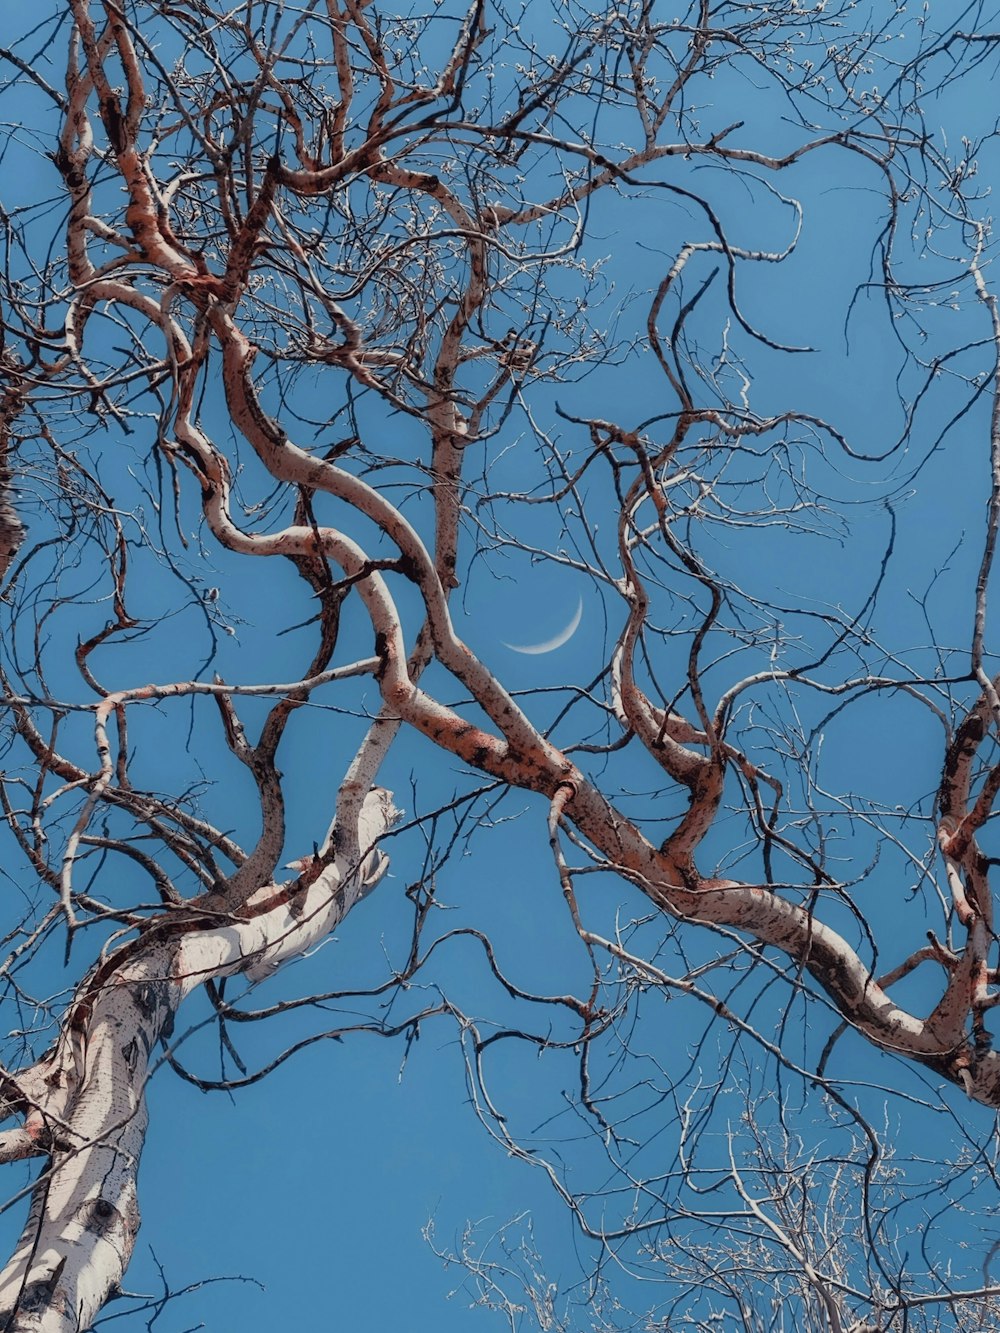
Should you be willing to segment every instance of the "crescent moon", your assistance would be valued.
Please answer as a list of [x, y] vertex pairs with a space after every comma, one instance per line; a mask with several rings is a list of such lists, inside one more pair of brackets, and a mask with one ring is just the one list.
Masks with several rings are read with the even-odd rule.
[[582, 620], [583, 608], [582, 595], [578, 595], [578, 605], [569, 623], [561, 630], [550, 638], [539, 643], [527, 645], [517, 645], [504, 642], [502, 645], [515, 652], [530, 655], [539, 655], [551, 652], [563, 646], [570, 640], [577, 630]]

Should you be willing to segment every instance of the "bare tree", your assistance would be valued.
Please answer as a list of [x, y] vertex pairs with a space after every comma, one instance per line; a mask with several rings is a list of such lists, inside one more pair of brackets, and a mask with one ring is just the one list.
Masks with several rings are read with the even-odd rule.
[[898, 1169], [890, 1150], [874, 1159], [863, 1140], [843, 1156], [818, 1158], [780, 1126], [760, 1130], [760, 1104], [748, 1109], [739, 1128], [731, 1125], [724, 1150], [729, 1163], [695, 1174], [685, 1202], [677, 1198], [669, 1221], [636, 1257], [657, 1298], [640, 1312], [623, 1304], [620, 1283], [606, 1273], [565, 1289], [549, 1278], [528, 1218], [517, 1217], [493, 1231], [469, 1225], [454, 1250], [439, 1249], [431, 1226], [428, 1237], [439, 1257], [462, 1274], [458, 1289], [470, 1297], [470, 1305], [496, 1312], [511, 1330], [539, 1329], [541, 1333], [617, 1333], [623, 1329], [654, 1331], [682, 1329], [708, 1333], [721, 1327], [746, 1333], [798, 1329], [816, 1333], [877, 1333], [881, 1330], [1000, 1327], [1000, 1304], [987, 1274], [971, 1288], [944, 1283], [939, 1291], [904, 1290], [898, 1279], [908, 1266], [904, 1248], [911, 1239], [898, 1223], [902, 1195], [915, 1181], [911, 1163]]
[[[536, 6], [440, 3], [401, 14], [365, 1], [59, 0], [0, 49], [16, 124], [5, 151], [0, 507], [6, 745], [1, 793], [15, 879], [36, 885], [5, 940], [8, 1002], [33, 1014], [4, 1061], [2, 1159], [40, 1158], [28, 1221], [0, 1284], [5, 1329], [87, 1329], [121, 1284], [139, 1225], [136, 1185], [149, 1073], [162, 1058], [205, 1088], [251, 1082], [229, 1031], [320, 997], [252, 1007], [225, 994], [228, 977], [254, 986], [328, 936], [384, 875], [400, 754], [441, 761], [410, 801], [405, 900], [380, 891], [381, 911], [412, 917], [412, 941], [355, 1025], [409, 1041], [434, 1016], [458, 1024], [475, 1110], [505, 1150], [543, 1170], [602, 1256], [634, 1249], [678, 1298], [656, 1327], [713, 1327], [697, 1300], [720, 1291], [748, 1328], [950, 1327], [997, 1323], [988, 1234], [962, 1262], [924, 1236], [919, 1259], [891, 1260], [910, 1176], [889, 1178], [879, 1108], [892, 1093], [949, 1107], [963, 1149], [909, 1203], [995, 1189], [991, 1111], [1000, 1106], [1000, 1065], [987, 1024], [999, 980], [990, 891], [1000, 695], [986, 614], [1000, 509], [1000, 330], [984, 177], [995, 163], [995, 129], [967, 112], [987, 88], [1000, 36], [989, 5], [862, 8], [855, 0]], [[534, 986], [478, 925], [439, 929], [438, 876], [475, 830], [487, 840], [510, 791], [532, 794], [526, 820], [547, 820], [552, 891], [564, 899], [573, 986]], [[515, 692], [455, 624], [489, 615], [491, 581], [518, 557], [588, 581], [605, 640], [566, 689]], [[595, 1193], [532, 1142], [490, 1077], [495, 1055], [512, 1047], [572, 1065], [583, 1155], [616, 1182]], [[414, 1007], [412, 982], [452, 948], [478, 951], [498, 1007], [486, 1016], [442, 988]], [[192, 1072], [174, 1028], [181, 1001], [207, 987], [230, 1068]], [[850, 1146], [802, 1161], [785, 1117], [817, 1097]], [[743, 1105], [765, 1068], [782, 1089], [753, 1135], [718, 1130], [735, 1080]], [[81, 965], [71, 997], [44, 1005], [26, 982], [52, 947]], [[876, 356], [898, 435], [872, 440], [860, 368]], [[683, 1050], [664, 1036], [663, 1004], [673, 996], [710, 1020]], [[847, 1182], [864, 1275], [834, 1222]], [[666, 1124], [677, 1141], [668, 1168], [640, 1154]], [[625, 238], [646, 238], [641, 283], [634, 267], [615, 267]], [[763, 1273], [777, 1302], [765, 1316], [741, 1281]], [[891, 1079], [870, 1073], [876, 1052], [895, 1057]], [[678, 1188], [719, 1196], [692, 1212]]]

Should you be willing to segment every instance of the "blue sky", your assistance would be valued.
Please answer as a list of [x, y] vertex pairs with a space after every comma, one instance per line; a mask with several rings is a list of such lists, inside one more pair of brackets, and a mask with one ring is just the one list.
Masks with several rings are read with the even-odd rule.
[[[438, 1245], [452, 1249], [470, 1220], [484, 1240], [510, 1219], [529, 1213], [549, 1276], [571, 1290], [592, 1257], [539, 1169], [508, 1156], [473, 1113], [456, 1023], [443, 1017], [425, 1023], [412, 1047], [365, 1033], [316, 1042], [252, 1088], [205, 1094], [161, 1068], [150, 1086], [151, 1123], [139, 1184], [144, 1223], [127, 1287], [156, 1294], [161, 1264], [171, 1288], [226, 1277], [166, 1307], [157, 1330], [311, 1328], [501, 1329], [502, 1318], [471, 1310], [458, 1270], [444, 1271], [421, 1234], [432, 1218]], [[817, 533], [776, 526], [704, 527], [699, 549], [723, 578], [743, 579], [786, 608], [781, 629], [794, 640], [813, 631], [815, 611], [860, 614], [875, 582], [894, 512], [897, 545], [871, 632], [915, 672], [933, 672], [925, 609], [955, 671], [967, 649], [989, 478], [988, 401], [982, 397], [935, 448], [938, 433], [972, 396], [947, 368], [932, 384], [907, 441], [882, 464], [852, 461], [805, 433], [788, 448], [787, 468], [840, 505]], [[775, 339], [816, 349], [795, 356], [770, 350], [732, 326], [721, 282], [709, 290], [688, 331], [706, 365], [727, 340], [758, 413], [794, 409], [830, 419], [860, 454], [884, 454], [900, 436], [923, 373], [905, 366], [881, 292], [865, 286], [886, 207], [876, 170], [833, 149], [810, 154], [771, 183], [804, 203], [803, 237], [785, 265], [741, 265], [739, 290], [747, 318]], [[572, 687], [591, 686], [625, 617], [619, 596], [571, 567], [589, 539], [614, 572], [615, 511], [607, 473], [594, 468], [580, 487], [588, 515], [496, 502], [478, 511], [487, 484], [470, 497], [468, 548], [454, 614], [459, 633], [517, 695], [535, 722], [553, 721]], [[937, 920], [935, 896], [912, 862], [863, 819], [849, 827], [843, 812], [860, 796], [881, 806], [881, 823], [921, 850], [943, 746], [940, 727], [899, 695], [862, 701], [824, 730], [818, 781], [831, 810], [813, 812], [890, 965]], [[217, 650], [215, 666], [230, 682], [297, 678], [310, 647], [312, 603], [290, 569], [276, 572], [212, 549], [206, 534], [181, 556], [194, 582], [188, 590], [148, 553], [135, 561], [131, 613], [159, 627], [114, 660], [117, 684], [189, 677]], [[485, 930], [514, 981], [549, 994], [587, 987], [587, 957], [571, 931], [546, 843], [544, 808], [516, 791], [494, 807], [484, 798], [436, 877], [436, 930]], [[536, 387], [534, 421], [580, 457], [589, 441], [557, 411], [615, 419], [628, 429], [676, 409], [642, 342], [650, 294], [683, 243], [709, 236], [699, 210], [654, 190], [596, 200], [581, 260], [601, 267], [595, 318], [634, 350], [573, 384]], [[707, 1167], [740, 1113], [740, 1057], [763, 1095], [779, 1076], [752, 1044], [729, 1061], [732, 1037], [692, 1000], [637, 999], [630, 1033], [641, 1087], [617, 1082], [614, 1041], [600, 1069], [647, 1144], [628, 1163], [649, 1176], [672, 1170], [684, 1096], [699, 1106], [722, 1079], [702, 1150]], [[424, 830], [408, 825], [390, 844], [391, 874], [324, 947], [249, 997], [248, 1003], [378, 985], [407, 955], [413, 910], [405, 894], [424, 866]], [[832, 1056], [831, 1073], [908, 1158], [932, 1140], [956, 1162], [965, 1138], [988, 1140], [994, 1117], [846, 1035]], [[613, 1179], [597, 1139], [574, 1105], [574, 1057], [499, 1042], [489, 1056], [513, 1126], [586, 1190]], [[302, 854], [325, 827], [338, 780], [378, 702], [374, 685], [364, 681], [316, 698], [292, 723], [279, 760], [289, 780], [288, 855]], [[167, 789], [205, 783], [205, 805], [220, 828], [248, 828], [253, 791], [215, 738], [191, 752], [188, 726], [209, 734], [215, 705], [200, 700], [132, 710], [136, 780]], [[940, 303], [924, 311], [928, 338], [907, 337], [925, 359], [990, 332], [961, 260], [963, 243], [952, 226], [904, 259], [908, 280], [942, 282]], [[793, 211], [748, 172], [740, 181], [717, 167], [665, 167], [714, 202], [739, 246], [782, 248], [792, 236]], [[469, 936], [450, 940], [391, 1011], [402, 1016], [448, 993], [465, 1011], [501, 1028], [516, 1011], [489, 976], [480, 946]], [[479, 783], [426, 741], [404, 733], [381, 776], [411, 821]], [[19, 85], [0, 98], [0, 116], [13, 125], [0, 193], [8, 211], [56, 192], [51, 166], [28, 151], [51, 131], [38, 98]], [[705, 122], [746, 118], [739, 140], [783, 152], [801, 137], [773, 92], [725, 68], [701, 92]], [[264, 1065], [289, 1044], [378, 1012], [378, 1002], [347, 997], [232, 1032], [248, 1070]], [[664, 829], [676, 813], [655, 764], [632, 748], [599, 764], [625, 812]], [[493, 493], [545, 483], [544, 463], [527, 415], [516, 410], [486, 447]], [[153, 475], [142, 434], [125, 441], [114, 426], [87, 448], [121, 506], [147, 505]], [[727, 946], [715, 935], [674, 932], [659, 918], [636, 925], [633, 945], [674, 973], [710, 961]], [[935, 141], [988, 130], [986, 69], [924, 108]], [[57, 697], [84, 698], [71, 647], [107, 617], [100, 603], [52, 620], [50, 688]], [[688, 587], [658, 589], [654, 621], [666, 630], [657, 669], [680, 680], [690, 639]], [[628, 885], [601, 874], [580, 883], [592, 927], [609, 934], [647, 909]], [[836, 1017], [792, 1002], [784, 1032], [790, 1059], [812, 1069]], [[787, 1002], [755, 973], [714, 980], [772, 1036]], [[183, 1014], [192, 1032], [176, 1047], [182, 1062], [206, 1078], [219, 1077], [219, 1041], [197, 996]], [[841, 1140], [822, 1120], [819, 1103], [786, 1073], [781, 1084], [806, 1144]], [[371, 413], [377, 451], [405, 459], [424, 443], [418, 423]], [[478, 517], [558, 557], [541, 562], [499, 546], [469, 562]], [[70, 987], [99, 945], [83, 937], [67, 970], [46, 959], [28, 985], [49, 996]], [[725, 496], [791, 487], [779, 467], [735, 459]], [[746, 817], [722, 819], [705, 858], [739, 865]], [[763, 638], [706, 673], [718, 689], [768, 659]], [[567, 644], [545, 655], [520, 655], [505, 645], [546, 641], [568, 623], [582, 597], [582, 624]], [[614, 1277], [625, 1303], [644, 1309], [665, 1295], [621, 1269]], [[554, 733], [562, 744], [598, 729], [599, 714], [580, 707]], [[50, 531], [42, 475], [25, 482], [37, 532]], [[342, 641], [367, 652], [363, 613], [347, 602]], [[828, 703], [793, 700], [804, 733], [822, 723]], [[992, 368], [988, 345], [954, 363], [968, 375]], [[460, 687], [432, 668], [427, 686], [454, 703]], [[927, 981], [919, 971], [898, 992], [920, 1009]], [[60, 595], [87, 585], [87, 567], [61, 571]], [[20, 1230], [23, 1202], [0, 1216], [0, 1240]], [[10, 856], [8, 879], [33, 895], [29, 870]], [[84, 746], [90, 720], [69, 717], [63, 734]], [[996, 150], [988, 143], [979, 157], [984, 185], [996, 175]], [[259, 475], [244, 457], [243, 492], [259, 499]], [[199, 527], [194, 491], [181, 504], [189, 536]], [[854, 930], [849, 908], [831, 901], [827, 919]], [[984, 1186], [978, 1224], [988, 1238], [992, 1194]], [[222, 408], [210, 395], [204, 417], [222, 433]], [[208, 610], [191, 592], [213, 586], [223, 594]], [[402, 491], [414, 474], [403, 465], [386, 475]], [[421, 610], [412, 596], [403, 610], [412, 633]], [[678, 1077], [677, 1092], [656, 1086], [662, 1069]], [[415, 494], [405, 503], [417, 524], [427, 515]], [[694, 287], [716, 260], [708, 257], [687, 279]], [[8, 1166], [11, 1196], [28, 1176]], [[807, 660], [807, 648], [792, 642], [787, 661]], [[264, 706], [247, 704], [240, 712], [250, 726]], [[902, 1093], [887, 1111], [882, 1081]], [[455, 18], [463, 8], [445, 0], [437, 13]], [[58, 41], [47, 77], [58, 83]], [[143, 1316], [108, 1323], [143, 1328]], [[779, 707], [780, 690], [758, 707]]]

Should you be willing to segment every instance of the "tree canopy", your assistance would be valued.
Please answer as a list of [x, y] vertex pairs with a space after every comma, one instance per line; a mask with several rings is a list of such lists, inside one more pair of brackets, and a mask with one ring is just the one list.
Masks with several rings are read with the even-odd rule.
[[[992, 912], [1000, 682], [988, 612], [1000, 511], [1000, 309], [992, 273], [991, 182], [1000, 165], [991, 95], [1000, 39], [996, 6], [818, 0], [504, 4], [385, 6], [377, 0], [45, 0], [4, 36], [0, 432], [5, 939], [2, 1163], [28, 1162], [31, 1183], [7, 1191], [21, 1236], [0, 1279], [4, 1329], [85, 1330], [120, 1296], [138, 1231], [149, 1094], [167, 1077], [233, 1096], [304, 1053], [333, 1039], [384, 1037], [408, 1067], [426, 1059], [421, 1033], [457, 1049], [449, 1092], [526, 1177], [540, 1177], [573, 1223], [581, 1268], [566, 1291], [525, 1220], [431, 1245], [464, 1275], [466, 1293], [512, 1328], [910, 1330], [1000, 1326], [994, 1229], [1000, 1066], [990, 1027], [1000, 974]], [[295, 1104], [284, 1106], [274, 1168], [295, 1148]], [[136, 1327], [164, 1303], [137, 1298]]]

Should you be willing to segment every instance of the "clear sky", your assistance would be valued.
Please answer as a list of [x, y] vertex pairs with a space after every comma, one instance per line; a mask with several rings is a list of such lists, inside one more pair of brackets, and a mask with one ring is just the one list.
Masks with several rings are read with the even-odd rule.
[[[698, 549], [724, 579], [746, 580], [783, 609], [732, 666], [721, 634], [708, 680], [714, 688], [768, 662], [775, 625], [790, 637], [786, 661], [805, 661], [818, 612], [871, 619], [870, 669], [952, 673], [967, 650], [989, 477], [989, 403], [966, 378], [991, 371], [992, 347], [975, 347], [931, 379], [906, 441], [906, 409], [929, 374], [905, 359], [871, 265], [887, 213], [880, 173], [860, 156], [829, 148], [770, 178], [672, 159], [645, 178], [679, 181], [712, 201], [734, 246], [783, 250], [795, 233], [792, 196], [802, 201], [802, 238], [786, 263], [741, 265], [739, 295], [746, 320], [773, 340], [814, 350], [792, 355], [747, 336], [728, 312], [721, 279], [708, 290], [687, 331], [699, 362], [745, 388], [758, 414], [795, 410], [831, 421], [860, 455], [888, 455], [885, 462], [858, 462], [819, 438], [793, 445], [770, 466], [734, 459], [721, 492], [734, 509], [767, 490], [779, 501], [809, 487], [836, 500], [837, 513], [802, 513], [781, 524], [705, 525]], [[415, 1333], [507, 1327], [501, 1316], [472, 1311], [461, 1270], [443, 1268], [421, 1233], [433, 1221], [435, 1245], [453, 1251], [471, 1222], [480, 1247], [510, 1220], [530, 1217], [547, 1275], [570, 1291], [592, 1259], [542, 1170], [493, 1142], [472, 1108], [457, 1023], [438, 1017], [409, 1045], [362, 1032], [308, 1046], [252, 1087], [205, 1093], [161, 1067], [150, 1085], [151, 1123], [139, 1182], [143, 1225], [127, 1287], [152, 1295], [223, 1277], [165, 1308], [157, 1332], [349, 1328], [368, 1333], [403, 1324]], [[607, 472], [592, 471], [579, 488], [588, 513], [477, 500], [546, 483], [537, 437], [544, 431], [581, 458], [588, 436], [559, 414], [602, 416], [632, 430], [677, 407], [644, 342], [650, 295], [684, 244], [713, 237], [704, 215], [693, 203], [653, 188], [597, 198], [577, 260], [596, 271], [594, 323], [620, 352], [576, 381], [531, 386], [532, 416], [517, 408], [475, 455], [455, 628], [540, 723], [555, 721], [574, 687], [593, 690], [625, 617], [616, 589], [574, 568], [588, 546], [615, 570], [615, 503]], [[942, 752], [941, 726], [899, 696], [878, 696], [826, 725], [829, 700], [792, 701], [803, 736], [823, 729], [814, 826], [803, 813], [802, 838], [830, 834], [834, 859], [891, 966], [940, 924], [936, 898], [919, 866]], [[116, 661], [119, 685], [184, 678], [213, 669], [241, 683], [297, 678], [310, 647], [312, 604], [290, 567], [277, 572], [219, 552], [198, 526], [194, 493], [183, 502], [188, 590], [149, 554], [137, 556], [132, 614], [160, 626]], [[433, 933], [470, 928], [489, 934], [501, 965], [521, 988], [552, 994], [587, 987], [587, 960], [570, 927], [547, 845], [544, 804], [519, 792], [480, 798], [434, 877], [439, 904]], [[701, 1108], [718, 1079], [717, 1114], [703, 1139], [706, 1170], [741, 1113], [739, 1082], [773, 1094], [779, 1074], [750, 1042], [736, 1055], [724, 1024], [704, 1038], [710, 1014], [693, 1000], [637, 997], [627, 1039], [640, 1054], [633, 1081], [618, 1069], [614, 1042], [600, 1067], [618, 1114], [645, 1146], [619, 1152], [635, 1175], [671, 1173], [685, 1100]], [[315, 993], [372, 987], [405, 962], [413, 915], [406, 892], [428, 869], [421, 816], [480, 783], [425, 740], [404, 733], [381, 775], [408, 819], [389, 846], [391, 873], [324, 946], [248, 997], [248, 1008]], [[572, 1189], [621, 1188], [577, 1102], [575, 1054], [498, 1041], [488, 1060], [512, 1123], [542, 1158], [566, 1164]], [[955, 1162], [967, 1140], [988, 1140], [994, 1115], [845, 1035], [831, 1058], [830, 1073], [907, 1158], [933, 1140]], [[325, 826], [338, 781], [378, 701], [369, 681], [316, 697], [291, 725], [279, 762], [289, 781], [288, 854], [304, 855]], [[219, 827], [248, 829], [253, 787], [227, 763], [221, 738], [189, 746], [188, 727], [208, 732], [215, 706], [205, 700], [133, 711], [136, 780], [168, 790], [198, 784]], [[921, 241], [927, 218], [907, 218], [915, 233], [906, 280], [919, 283], [925, 336], [901, 330], [924, 361], [990, 335], [961, 258], [968, 242], [954, 226]], [[56, 129], [44, 99], [20, 81], [0, 95], [0, 117], [8, 127], [0, 200], [28, 229], [50, 227], [61, 209], [30, 210], [57, 193], [51, 163], [36, 154]], [[732, 141], [783, 153], [807, 136], [767, 79], [724, 66], [697, 90], [705, 124], [744, 122]], [[445, 993], [487, 1029], [518, 1021], [471, 934], [450, 940], [389, 1012], [401, 1018]], [[766, 979], [764, 966], [712, 982], [808, 1070], [838, 1021], [818, 1006], [807, 1021]], [[380, 1001], [347, 996], [230, 1030], [247, 1071], [256, 1071], [294, 1043], [380, 1012]], [[113, 423], [87, 449], [122, 509], [142, 505], [155, 533], [151, 419], [127, 440]], [[625, 811], [655, 834], [675, 815], [653, 761], [631, 749], [594, 762]], [[927, 133], [950, 145], [991, 130], [985, 66], [924, 107]], [[177, 1057], [200, 1077], [240, 1076], [198, 996], [184, 1010]], [[716, 935], [674, 937], [660, 919], [636, 925], [634, 941], [669, 972], [698, 967], [730, 947]], [[690, 587], [656, 588], [655, 623], [665, 630], [656, 671], [680, 680], [690, 641]], [[104, 623], [100, 604], [52, 622], [53, 696], [89, 699], [71, 661], [73, 641]], [[580, 888], [594, 929], [610, 934], [649, 908], [630, 886], [601, 873]], [[69, 989], [100, 946], [84, 935], [65, 969], [55, 954], [32, 971], [28, 991], [52, 996]], [[424, 446], [421, 423], [372, 411], [379, 457], [406, 459]], [[806, 1144], [824, 1143], [819, 1098], [792, 1080], [779, 1086]], [[739, 867], [748, 835], [745, 817], [722, 820], [702, 860]], [[2, 43], [29, 59], [40, 43], [23, 35], [53, 2], [8, 9]], [[630, 1263], [609, 1276], [624, 1303], [638, 1309], [665, 1299]], [[408, 465], [376, 473], [418, 524], [424, 516]], [[601, 715], [578, 708], [553, 733], [562, 744], [596, 732]], [[23, 483], [37, 534], [54, 522], [42, 479]], [[4, 870], [17, 908], [36, 890], [13, 850]], [[342, 642], [369, 652], [359, 605], [346, 603]], [[241, 494], [249, 506], [265, 500], [253, 462], [242, 456]], [[866, 608], [895, 522], [894, 552], [875, 615]], [[845, 836], [861, 793], [898, 840], [896, 846], [864, 816]], [[46, 78], [59, 85], [64, 36], [39, 57]], [[864, 944], [849, 906], [830, 902], [826, 917]], [[911, 50], [919, 18], [899, 4], [900, 49]], [[17, 1236], [25, 1201], [0, 1216], [0, 1243]], [[300, 402], [325, 423], [331, 413], [319, 390], [300, 389]], [[1000, 166], [991, 140], [978, 153], [984, 190]], [[110, 1305], [108, 1327], [142, 1328], [147, 1318]], [[32, 1012], [8, 998], [7, 1033], [31, 1026]], [[427, 687], [454, 703], [460, 688], [432, 669]], [[348, 432], [337, 420], [301, 443], [328, 445]], [[845, 10], [846, 31], [860, 30], [877, 5]], [[702, 255], [687, 278], [690, 295], [717, 260]], [[616, 1196], [608, 1217], [652, 1206], [640, 1190], [632, 1205]], [[471, 558], [477, 523], [490, 524], [491, 549]], [[210, 385], [204, 418], [222, 433], [222, 411]], [[507, 532], [550, 557], [542, 561], [497, 539]], [[920, 1011], [921, 973], [898, 991]], [[65, 734], [83, 738], [90, 719], [69, 717]], [[59, 576], [79, 592], [88, 573], [67, 568]], [[550, 279], [571, 291], [581, 276], [564, 269]], [[951, 10], [935, 2], [926, 23], [951, 21]], [[31, 1173], [8, 1166], [10, 1196]], [[433, 14], [456, 18], [465, 7], [443, 0]], [[522, 17], [546, 30], [547, 5]], [[880, 1082], [903, 1090], [887, 1111]], [[223, 590], [217, 602], [192, 595], [211, 586]], [[403, 603], [412, 635], [420, 608]], [[248, 728], [264, 706], [245, 705]], [[454, 831], [442, 818], [438, 846]]]

